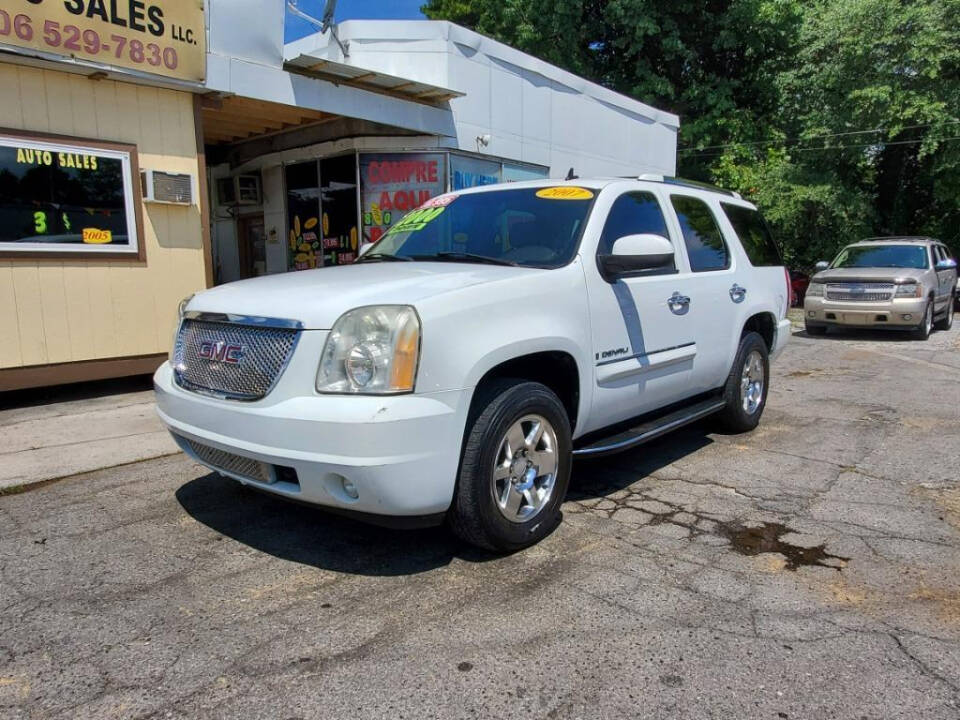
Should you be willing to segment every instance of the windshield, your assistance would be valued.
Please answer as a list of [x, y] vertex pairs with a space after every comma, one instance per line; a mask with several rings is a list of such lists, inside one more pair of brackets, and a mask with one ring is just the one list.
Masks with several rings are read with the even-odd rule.
[[924, 269], [928, 268], [927, 253], [925, 247], [921, 245], [871, 245], [869, 246], [852, 246], [844, 249], [833, 262], [830, 268], [909, 268]]
[[595, 194], [586, 188], [563, 187], [507, 189], [457, 195], [453, 193], [436, 197], [408, 214], [388, 231], [359, 261], [396, 259], [479, 262], [547, 268], [561, 267], [572, 261]]

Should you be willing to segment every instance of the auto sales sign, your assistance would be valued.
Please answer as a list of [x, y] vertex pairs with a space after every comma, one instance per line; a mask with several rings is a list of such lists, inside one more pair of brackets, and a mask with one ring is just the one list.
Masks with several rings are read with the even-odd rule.
[[205, 30], [202, 0], [1, 0], [0, 5], [0, 43], [120, 67], [191, 81], [202, 81], [205, 76]]

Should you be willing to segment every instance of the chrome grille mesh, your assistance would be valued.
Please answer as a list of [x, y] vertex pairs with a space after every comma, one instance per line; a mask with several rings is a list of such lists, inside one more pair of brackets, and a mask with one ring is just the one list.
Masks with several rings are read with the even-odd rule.
[[891, 283], [839, 283], [837, 284], [827, 284], [825, 290], [827, 299], [837, 301], [861, 301], [866, 302], [891, 300], [895, 286]]
[[264, 463], [199, 443], [187, 438], [182, 438], [192, 451], [202, 462], [220, 470], [235, 474], [249, 479], [271, 484], [272, 478], [269, 467]]
[[298, 331], [290, 328], [252, 326], [233, 323], [191, 319], [183, 319], [174, 348], [173, 368], [176, 383], [187, 390], [241, 400], [256, 400], [262, 398], [273, 388], [289, 361], [299, 337]]

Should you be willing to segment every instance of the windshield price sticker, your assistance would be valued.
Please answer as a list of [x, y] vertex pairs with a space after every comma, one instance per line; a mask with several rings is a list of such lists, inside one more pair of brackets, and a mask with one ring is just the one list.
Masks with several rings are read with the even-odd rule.
[[418, 209], [422, 209], [442, 207], [446, 207], [456, 199], [458, 195], [452, 194], [447, 194], [445, 195], [441, 195], [430, 199], [420, 205]]
[[567, 200], [587, 200], [594, 197], [593, 191], [580, 187], [564, 186], [562, 187], [556, 187], [544, 188], [536, 192], [537, 197], [548, 199]]
[[23, 6], [24, 13], [0, 7], [0, 42], [36, 50], [193, 81], [202, 81], [205, 76], [206, 57], [203, 0], [168, 0], [164, 3], [140, 0], [29, 0]]

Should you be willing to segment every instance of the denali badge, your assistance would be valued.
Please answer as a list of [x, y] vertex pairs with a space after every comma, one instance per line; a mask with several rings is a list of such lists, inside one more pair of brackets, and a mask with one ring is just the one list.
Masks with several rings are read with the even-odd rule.
[[222, 362], [230, 364], [239, 364], [243, 358], [244, 354], [244, 349], [242, 345], [234, 344], [228, 344], [223, 341], [214, 342], [210, 341], [205, 341], [200, 344], [199, 355], [202, 358], [214, 362]]

